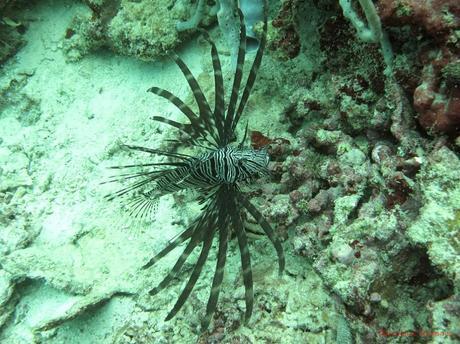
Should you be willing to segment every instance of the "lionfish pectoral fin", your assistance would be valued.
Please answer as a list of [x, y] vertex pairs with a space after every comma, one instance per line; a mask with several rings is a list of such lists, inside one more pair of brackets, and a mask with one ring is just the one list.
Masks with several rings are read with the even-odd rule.
[[219, 296], [220, 292], [220, 287], [222, 283], [223, 279], [227, 253], [228, 241], [228, 237], [229, 229], [227, 224], [219, 223], [219, 246], [218, 250], [216, 266], [213, 280], [210, 294], [207, 305], [206, 312], [205, 316], [202, 321], [201, 324], [202, 331], [206, 330], [210, 323], [212, 316], [216, 309]]
[[193, 228], [188, 228], [175, 238], [165, 247], [145, 264], [142, 268], [142, 269], [146, 269], [152, 266], [162, 258], [181, 244], [187, 240], [192, 236], [193, 232]]
[[279, 271], [279, 275], [281, 276], [284, 270], [285, 266], [285, 259], [283, 247], [277, 235], [275, 235], [274, 230], [268, 222], [252, 203], [248, 200], [240, 193], [238, 193], [238, 198], [243, 206], [254, 218], [261, 226], [267, 236], [272, 243], [275, 248], [278, 257]]
[[181, 255], [176, 262], [172, 269], [159, 284], [158, 286], [150, 290], [149, 293], [150, 295], [154, 295], [166, 287], [179, 273], [183, 265], [189, 256], [198, 244], [198, 241], [191, 240], [186, 247]]
[[254, 298], [253, 283], [252, 270], [251, 266], [251, 262], [248, 243], [247, 238], [241, 218], [239, 213], [235, 212], [232, 216], [232, 220], [237, 237], [240, 253], [244, 287], [245, 289], [245, 301], [246, 307], [244, 319], [244, 323], [248, 323], [252, 314]]
[[143, 267], [144, 269], [149, 267], [156, 263], [157, 261], [179, 245], [189, 239], [189, 241], [182, 253], [177, 260], [171, 271], [167, 274], [157, 287], [154, 288], [149, 291], [149, 295], [154, 295], [167, 286], [173, 278], [174, 278], [178, 275], [183, 265], [193, 251], [203, 239], [202, 223], [199, 221], [195, 221], [190, 227], [175, 239], [166, 247], [159, 253], [148, 263]]
[[215, 229], [211, 227], [212, 228], [208, 229], [204, 238], [203, 244], [200, 255], [198, 259], [195, 264], [194, 268], [186, 284], [177, 301], [165, 319], [167, 321], [173, 318], [182, 307], [188, 298], [196, 283], [201, 273], [209, 254], [210, 248], [211, 248]]

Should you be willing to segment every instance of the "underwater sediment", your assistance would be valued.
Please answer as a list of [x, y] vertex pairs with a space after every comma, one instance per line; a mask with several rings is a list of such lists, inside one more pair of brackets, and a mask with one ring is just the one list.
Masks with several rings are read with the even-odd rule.
[[[122, 143], [132, 143], [189, 153], [191, 149], [165, 141], [173, 137], [169, 129], [150, 120], [155, 115], [182, 121], [175, 107], [145, 91], [153, 86], [162, 87], [181, 97], [191, 108], [195, 106], [192, 94], [179, 70], [166, 55], [174, 51], [186, 61], [207, 95], [214, 85], [209, 47], [196, 28], [207, 29], [223, 56], [223, 71], [228, 96], [234, 71], [235, 36], [240, 31], [234, 13], [222, 10], [233, 6], [231, 1], [116, 0], [48, 1], [0, 1], [0, 163], [0, 342], [5, 343], [234, 343], [454, 343], [459, 341], [460, 305], [459, 289], [460, 263], [460, 92], [460, 5], [455, 1], [378, 0], [372, 1], [299, 0], [269, 1], [267, 49], [241, 123], [248, 122], [250, 144], [255, 148], [269, 145], [271, 177], [249, 186], [250, 198], [282, 238], [286, 259], [286, 272], [278, 278], [275, 251], [254, 220], [247, 215], [254, 284], [254, 311], [250, 323], [243, 325], [244, 291], [237, 240], [230, 240], [227, 265], [217, 311], [207, 332], [200, 334], [199, 325], [205, 311], [216, 259], [215, 248], [188, 302], [173, 320], [164, 321], [193, 266], [189, 263], [171, 286], [153, 297], [147, 294], [169, 272], [180, 252], [174, 252], [146, 271], [140, 268], [193, 220], [199, 208], [189, 193], [163, 197], [155, 220], [135, 221], [115, 202], [107, 202], [103, 195], [115, 189], [101, 184], [110, 175], [106, 167], [143, 160], [120, 147]], [[262, 32], [257, 22], [252, 29], [255, 42]], [[372, 4], [378, 18], [368, 15]], [[253, 57], [249, 53], [245, 71]]]

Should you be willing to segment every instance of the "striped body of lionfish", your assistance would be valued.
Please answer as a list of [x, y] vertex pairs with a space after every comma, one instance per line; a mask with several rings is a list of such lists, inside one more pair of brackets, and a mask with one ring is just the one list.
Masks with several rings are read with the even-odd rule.
[[181, 233], [142, 268], [148, 268], [182, 243], [186, 243], [185, 248], [172, 269], [157, 287], [149, 292], [152, 296], [167, 286], [179, 273], [184, 264], [196, 247], [201, 246], [201, 251], [187, 282], [174, 306], [165, 319], [170, 320], [181, 308], [194, 287], [206, 261], [214, 239], [218, 235], [217, 261], [205, 315], [202, 324], [202, 330], [207, 329], [216, 307], [223, 277], [229, 239], [235, 234], [239, 246], [245, 291], [245, 321], [249, 320], [253, 307], [253, 282], [248, 243], [242, 213], [244, 209], [256, 220], [275, 247], [278, 256], [279, 274], [283, 271], [285, 263], [282, 245], [271, 226], [262, 215], [240, 190], [240, 184], [248, 182], [267, 174], [269, 158], [266, 148], [257, 150], [243, 146], [247, 131], [247, 125], [243, 140], [239, 145], [231, 145], [235, 140], [235, 129], [247, 102], [261, 62], [266, 41], [267, 27], [267, 15], [264, 16], [263, 32], [258, 49], [241, 96], [240, 92], [246, 49], [246, 32], [242, 12], [238, 9], [240, 25], [240, 37], [236, 69], [230, 99], [226, 110], [224, 103], [224, 87], [220, 59], [215, 45], [206, 31], [202, 31], [206, 40], [210, 43], [214, 74], [215, 90], [215, 102], [213, 112], [196, 79], [185, 64], [176, 54], [172, 57], [184, 75], [192, 91], [199, 110], [198, 115], [180, 99], [167, 91], [153, 86], [149, 91], [170, 101], [188, 118], [189, 123], [184, 124], [155, 115], [154, 120], [176, 127], [182, 135], [176, 142], [207, 149], [207, 151], [195, 157], [189, 155], [137, 146], [127, 145], [129, 149], [165, 157], [171, 161], [166, 162], [119, 166], [113, 168], [152, 167], [151, 171], [123, 175], [110, 181], [138, 178], [138, 181], [106, 197], [111, 200], [131, 192], [138, 192], [131, 202], [130, 207], [135, 215], [145, 214], [155, 208], [159, 197], [185, 189], [195, 189], [200, 192], [199, 201], [203, 204], [200, 215]]

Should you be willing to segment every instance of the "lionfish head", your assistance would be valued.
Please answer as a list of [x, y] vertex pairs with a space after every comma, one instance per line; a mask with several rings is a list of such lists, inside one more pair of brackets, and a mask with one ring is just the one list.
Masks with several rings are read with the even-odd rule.
[[262, 176], [269, 175], [268, 165], [270, 158], [268, 152], [267, 147], [256, 150], [250, 148], [244, 149], [239, 150], [237, 155], [239, 167], [244, 170], [247, 174], [247, 179], [254, 179]]

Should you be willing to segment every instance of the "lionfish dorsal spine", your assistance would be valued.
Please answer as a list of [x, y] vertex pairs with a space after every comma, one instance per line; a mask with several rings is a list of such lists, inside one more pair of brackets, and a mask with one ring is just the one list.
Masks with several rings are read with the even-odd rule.
[[238, 14], [240, 25], [240, 31], [238, 52], [235, 73], [229, 102], [225, 118], [224, 133], [224, 140], [225, 144], [229, 144], [231, 139], [233, 138], [233, 130], [234, 114], [236, 109], [243, 72], [245, 58], [246, 48], [246, 29], [243, 18], [243, 14], [238, 7]]
[[232, 124], [232, 131], [234, 131], [239, 120], [243, 112], [250, 95], [257, 76], [257, 73], [261, 64], [263, 55], [265, 49], [267, 36], [267, 12], [269, 6], [265, 5], [265, 12], [263, 24], [263, 31], [262, 35], [257, 52], [250, 70], [242, 95], [236, 112], [235, 119]]
[[218, 131], [219, 139], [218, 145], [221, 147], [225, 144], [221, 141], [224, 136], [224, 111], [225, 103], [224, 94], [225, 94], [223, 81], [223, 77], [221, 63], [217, 48], [215, 44], [210, 37], [208, 31], [201, 29], [199, 30], [203, 36], [211, 46], [211, 54], [213, 66], [214, 78], [215, 98], [214, 119], [217, 131]]
[[213, 145], [217, 147], [217, 144], [219, 140], [218, 135], [215, 129], [215, 125], [210, 106], [203, 92], [196, 79], [188, 67], [178, 55], [172, 54], [171, 56], [179, 68], [182, 72], [188, 83], [191, 89], [199, 109], [199, 115], [198, 130], [211, 136], [215, 143]]

